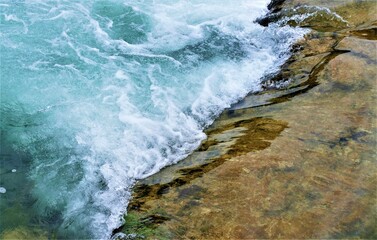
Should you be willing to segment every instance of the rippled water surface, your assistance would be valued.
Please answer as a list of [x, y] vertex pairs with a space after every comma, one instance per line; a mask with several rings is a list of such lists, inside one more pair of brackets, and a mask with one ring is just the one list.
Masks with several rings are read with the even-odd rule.
[[156, 172], [163, 167], [181, 160], [197, 147], [205, 137], [202, 131], [223, 110], [250, 92], [259, 90], [261, 78], [269, 73], [275, 72], [288, 56], [289, 46], [303, 34], [301, 29], [273, 26], [265, 28], [252, 21], [266, 12], [267, 0], [215, 1], [184, 0], [94, 1], [59, 0], [55, 1], [0, 1], [1, 105], [1, 133], [0, 204], [1, 216], [0, 229], [2, 233], [25, 227], [42, 229], [52, 237], [69, 238], [107, 238], [119, 224], [126, 208], [133, 182]]

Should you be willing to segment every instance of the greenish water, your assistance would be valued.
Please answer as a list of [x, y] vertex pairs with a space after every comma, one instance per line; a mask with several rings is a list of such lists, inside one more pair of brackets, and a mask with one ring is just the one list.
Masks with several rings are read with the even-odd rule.
[[50, 237], [69, 238], [108, 238], [112, 230], [120, 225], [130, 194], [130, 188], [136, 179], [143, 178], [157, 172], [163, 167], [181, 160], [197, 147], [205, 137], [203, 130], [223, 110], [252, 91], [259, 91], [261, 79], [267, 74], [274, 73], [287, 58], [290, 45], [304, 34], [302, 29], [273, 25], [265, 29], [252, 21], [266, 12], [267, 0], [249, 1], [207, 1], [160, 0], [156, 1], [74, 1], [60, 0], [56, 1], [1, 1], [0, 27], [1, 79], [1, 155], [0, 204], [1, 210], [0, 234], [22, 227], [44, 229]]

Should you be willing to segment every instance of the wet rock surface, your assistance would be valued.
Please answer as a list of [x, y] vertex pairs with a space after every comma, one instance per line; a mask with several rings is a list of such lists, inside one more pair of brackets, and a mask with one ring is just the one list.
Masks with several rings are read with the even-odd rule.
[[[293, 48], [294, 54], [282, 68], [280, 74], [265, 81], [265, 91], [247, 97], [222, 114], [216, 122], [206, 131], [208, 138], [199, 149], [186, 159], [140, 182], [135, 186], [125, 225], [114, 231], [120, 239], [251, 239], [274, 238], [296, 239], [309, 238], [377, 238], [377, 192], [377, 123], [377, 34], [377, 3], [373, 1], [354, 1], [288, 0], [275, 2], [271, 7], [272, 14], [286, 14], [296, 7], [312, 9], [306, 6], [327, 7], [338, 16], [333, 19], [319, 15], [308, 22], [299, 23], [313, 30]], [[284, 88], [276, 88], [276, 83], [283, 83]]]

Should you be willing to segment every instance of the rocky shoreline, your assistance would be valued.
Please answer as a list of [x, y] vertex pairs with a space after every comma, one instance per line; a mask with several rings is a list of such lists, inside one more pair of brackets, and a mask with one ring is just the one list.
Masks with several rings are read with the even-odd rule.
[[311, 32], [292, 48], [293, 56], [283, 65], [280, 73], [264, 82], [265, 91], [251, 95], [224, 112], [206, 132], [208, 137], [196, 151], [186, 159], [138, 183], [135, 187], [125, 220], [125, 225], [113, 231], [116, 239], [248, 239], [277, 238], [293, 239], [304, 238], [377, 238], [376, 226], [377, 212], [376, 196], [377, 176], [377, 127], [376, 123], [377, 83], [377, 2], [371, 1], [276, 0], [269, 5], [270, 14], [257, 21], [262, 25], [267, 25], [293, 15], [306, 13], [311, 16], [300, 22], [289, 20], [287, 24], [310, 28]]

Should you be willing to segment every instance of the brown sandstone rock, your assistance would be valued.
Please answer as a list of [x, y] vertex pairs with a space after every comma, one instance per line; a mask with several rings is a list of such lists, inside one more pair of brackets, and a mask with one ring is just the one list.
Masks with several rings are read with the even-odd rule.
[[376, 121], [377, 111], [377, 45], [375, 27], [377, 2], [344, 0], [335, 1], [309, 0], [288, 0], [281, 6], [286, 9], [293, 6], [305, 4], [328, 7], [350, 23], [348, 27], [324, 33], [323, 23], [312, 22], [321, 27], [307, 35], [304, 41], [298, 44], [302, 47], [283, 68], [281, 78], [291, 78], [291, 84], [284, 90], [272, 89], [257, 95], [250, 95], [250, 99], [260, 98], [261, 104], [247, 106], [248, 100], [223, 113], [215, 123], [207, 130], [208, 138], [196, 152], [180, 163], [142, 181], [136, 187], [126, 220], [131, 216], [142, 219], [159, 214], [163, 220], [147, 225], [126, 225], [122, 231], [129, 233], [135, 232], [148, 238], [189, 239], [253, 239], [278, 238], [291, 239], [314, 238], [377, 238], [376, 226], [377, 212], [376, 196], [377, 176], [377, 125]]

